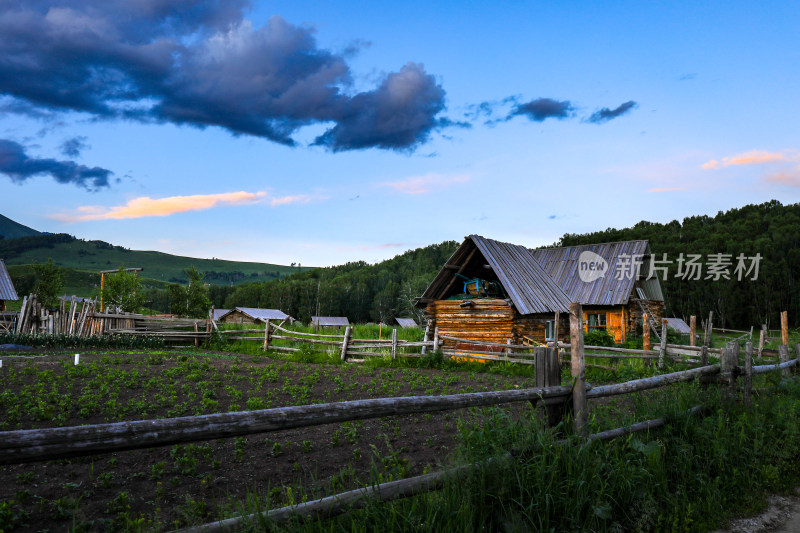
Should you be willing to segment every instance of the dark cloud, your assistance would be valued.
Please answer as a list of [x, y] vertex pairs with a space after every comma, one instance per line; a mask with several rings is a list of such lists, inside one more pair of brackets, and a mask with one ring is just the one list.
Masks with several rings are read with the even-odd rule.
[[86, 142], [88, 137], [82, 136], [78, 136], [64, 141], [61, 146], [61, 152], [68, 157], [79, 157], [82, 151], [90, 147]]
[[638, 107], [637, 103], [633, 101], [629, 101], [622, 104], [615, 109], [603, 108], [592, 114], [587, 120], [587, 122], [598, 124], [601, 124], [623, 115]]
[[13, 141], [0, 139], [0, 173], [8, 175], [14, 183], [23, 183], [33, 177], [40, 175], [50, 175], [59, 183], [71, 183], [92, 191], [109, 187], [109, 181], [113, 173], [109, 170], [98, 167], [89, 167], [70, 161], [61, 161], [53, 159], [30, 158], [25, 152], [25, 148], [20, 144]]
[[516, 105], [512, 110], [508, 118], [521, 115], [528, 117], [531, 121], [541, 122], [549, 118], [563, 119], [568, 118], [572, 115], [574, 109], [570, 101], [560, 101], [549, 98], [539, 98], [529, 102]]
[[353, 92], [348, 57], [369, 44], [356, 41], [339, 54], [318, 47], [311, 28], [295, 26], [276, 15], [258, 29], [243, 17], [246, 1], [212, 0], [105, 0], [99, 3], [82, 0], [0, 0], [0, 93], [42, 109], [81, 111], [100, 117], [185, 124], [198, 127], [219, 126], [237, 134], [254, 135], [292, 146], [297, 129], [307, 125], [332, 123], [330, 129], [315, 141], [335, 151], [374, 147], [405, 151], [426, 141], [433, 130], [450, 125], [436, 116], [444, 110], [445, 91], [420, 64], [411, 63], [388, 75], [372, 90]]

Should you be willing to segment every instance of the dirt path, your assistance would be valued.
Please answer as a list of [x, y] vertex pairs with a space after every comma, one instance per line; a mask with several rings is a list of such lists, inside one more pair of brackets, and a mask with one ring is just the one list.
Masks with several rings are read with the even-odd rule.
[[795, 496], [769, 496], [768, 501], [768, 509], [763, 513], [753, 517], [737, 519], [732, 521], [728, 529], [718, 530], [713, 533], [800, 533], [800, 487]]

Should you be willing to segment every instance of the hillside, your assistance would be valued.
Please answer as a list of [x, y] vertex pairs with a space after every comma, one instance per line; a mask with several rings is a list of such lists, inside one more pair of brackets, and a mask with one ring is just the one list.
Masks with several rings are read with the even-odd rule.
[[4, 258], [7, 265], [22, 265], [46, 262], [51, 257], [56, 265], [67, 268], [96, 273], [101, 270], [115, 269], [121, 266], [143, 268], [142, 277], [164, 282], [186, 282], [183, 270], [193, 265], [205, 275], [205, 281], [211, 284], [226, 285], [237, 284], [247, 281], [263, 281], [280, 278], [290, 274], [304, 271], [311, 267], [296, 267], [263, 263], [230, 261], [219, 259], [202, 259], [173, 255], [155, 251], [142, 251], [132, 250], [97, 240], [87, 241], [65, 234], [39, 235], [0, 240], [0, 258]]
[[31, 228], [18, 223], [0, 214], [0, 240], [5, 239], [10, 239], [29, 236], [41, 235], [42, 233]]

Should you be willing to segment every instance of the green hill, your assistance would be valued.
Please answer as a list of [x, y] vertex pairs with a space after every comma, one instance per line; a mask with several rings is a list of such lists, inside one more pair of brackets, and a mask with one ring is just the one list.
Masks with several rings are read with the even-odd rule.
[[31, 228], [18, 223], [0, 214], [0, 239], [10, 239], [29, 236], [41, 235], [42, 233]]
[[47, 234], [0, 240], [0, 258], [4, 258], [7, 265], [27, 265], [46, 262], [50, 257], [57, 266], [96, 274], [101, 270], [115, 269], [121, 266], [143, 268], [142, 277], [162, 282], [185, 282], [184, 270], [192, 265], [205, 275], [206, 283], [220, 285], [234, 285], [249, 281], [268, 281], [306, 270], [311, 267], [297, 267], [263, 263], [230, 261], [218, 259], [203, 259], [172, 255], [155, 251], [142, 251], [132, 250], [97, 240], [87, 241], [65, 234]]

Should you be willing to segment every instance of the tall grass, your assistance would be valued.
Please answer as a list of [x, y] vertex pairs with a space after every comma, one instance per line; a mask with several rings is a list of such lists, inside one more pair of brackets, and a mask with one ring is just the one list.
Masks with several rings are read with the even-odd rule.
[[[724, 400], [715, 387], [703, 392], [696, 384], [676, 386], [671, 394], [641, 395], [635, 410], [638, 419], [666, 416], [671, 421], [665, 428], [604, 442], [586, 443], [541, 427], [535, 417], [514, 420], [499, 408], [486, 424], [462, 426], [457, 461], [484, 464], [466, 479], [448, 484], [443, 490], [391, 503], [372, 503], [365, 508], [327, 521], [296, 521], [284, 528], [289, 531], [363, 532], [372, 531], [706, 531], [720, 526], [735, 515], [748, 515], [763, 509], [767, 493], [788, 491], [800, 481], [800, 429], [796, 422], [800, 409], [800, 383], [771, 375], [760, 384], [769, 387], [771, 393], [758, 397], [750, 408]], [[702, 398], [710, 411], [705, 418], [687, 418], [682, 412]], [[518, 450], [513, 458], [486, 463], [488, 457], [502, 457], [507, 450]], [[269, 530], [264, 524], [249, 524], [249, 531]]]

